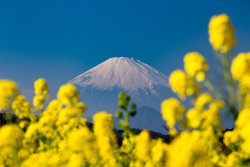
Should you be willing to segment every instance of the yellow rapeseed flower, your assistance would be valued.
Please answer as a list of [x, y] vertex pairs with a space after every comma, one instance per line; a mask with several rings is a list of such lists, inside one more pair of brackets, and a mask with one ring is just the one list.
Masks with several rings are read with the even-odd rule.
[[207, 140], [202, 138], [202, 134], [200, 131], [196, 130], [191, 132], [185, 131], [183, 131], [177, 138], [173, 140], [169, 147], [167, 155], [168, 155], [168, 159], [166, 160], [167, 164], [166, 166], [173, 167], [191, 167], [189, 166], [196, 167], [212, 167], [212, 165], [209, 160], [207, 146], [206, 144]]
[[78, 92], [75, 86], [71, 84], [69, 84], [61, 86], [57, 95], [58, 99], [64, 104], [67, 105], [71, 105], [71, 102], [75, 102], [75, 103], [80, 101]]
[[51, 149], [51, 150], [39, 152], [39, 153], [32, 154], [29, 158], [24, 161], [21, 166], [24, 167], [31, 167], [29, 166], [36, 167], [59, 167], [66, 166], [65, 162], [66, 164], [67, 159], [64, 154], [55, 150]]
[[113, 145], [117, 143], [117, 141], [116, 137], [114, 133], [114, 129], [113, 124], [114, 124], [112, 116], [113, 115], [105, 112], [99, 112], [93, 116], [94, 125], [94, 129], [95, 135], [100, 136], [108, 136], [110, 139], [110, 143]]
[[239, 88], [240, 92], [242, 95], [246, 95], [247, 97], [247, 95], [250, 91], [250, 75], [244, 75], [244, 77], [242, 77], [239, 84]]
[[81, 156], [82, 154], [82, 159], [86, 159], [88, 161], [92, 163], [96, 163], [98, 156], [98, 149], [95, 138], [94, 134], [90, 131], [88, 127], [81, 127], [83, 128], [72, 131], [69, 135], [68, 144], [69, 149], [74, 152], [76, 153], [80, 153]]
[[224, 166], [227, 167], [234, 167], [238, 166], [236, 167], [241, 166], [243, 166], [241, 161], [242, 161], [241, 159], [243, 158], [242, 155], [241, 156], [239, 152], [232, 152], [227, 158], [226, 162]]
[[137, 134], [135, 141], [136, 141], [135, 150], [135, 154], [138, 159], [143, 162], [146, 162], [150, 160], [151, 154], [150, 156], [151, 152], [151, 144], [150, 139], [151, 141], [150, 134], [148, 131], [144, 130], [138, 135]]
[[225, 103], [224, 101], [220, 100], [213, 100], [211, 104], [209, 105], [209, 109], [217, 112], [218, 111], [224, 107]]
[[49, 90], [45, 79], [41, 78], [39, 79], [34, 82], [35, 94], [38, 95], [42, 94], [47, 95], [45, 94], [49, 93]]
[[72, 154], [70, 157], [68, 164], [68, 166], [66, 167], [79, 167], [88, 166], [86, 162], [85, 161], [84, 157], [80, 154]]
[[240, 80], [244, 77], [250, 75], [250, 52], [246, 53], [242, 53], [238, 54], [236, 58], [235, 57], [232, 63], [231, 68], [232, 77], [237, 80]]
[[19, 91], [15, 82], [8, 80], [0, 80], [0, 110], [2, 109], [6, 109], [8, 108], [10, 103], [14, 96], [15, 97], [18, 93], [19, 95]]
[[0, 110], [5, 109], [7, 109], [8, 108], [10, 103], [8, 99], [9, 98], [1, 98], [0, 96]]
[[94, 126], [94, 133], [96, 137], [97, 143], [98, 149], [99, 147], [99, 152], [102, 158], [107, 164], [107, 166], [118, 166], [115, 150], [114, 148], [118, 147], [117, 146], [117, 139], [115, 133], [114, 134], [113, 121], [112, 114], [109, 114], [105, 112], [99, 112], [93, 116]]
[[163, 166], [165, 165], [160, 163], [162, 160], [164, 163], [165, 158], [167, 155], [168, 145], [160, 138], [158, 138], [155, 142], [155, 143], [151, 150], [152, 160], [153, 162], [157, 164], [157, 166]]
[[23, 138], [24, 134], [22, 130], [23, 129], [20, 129], [17, 125], [11, 124], [10, 125], [6, 125], [0, 128], [0, 148], [5, 147], [3, 146], [8, 146], [21, 147], [22, 143], [20, 142]]
[[244, 99], [244, 106], [245, 108], [249, 108], [250, 106], [250, 94], [248, 94], [244, 97], [243, 101]]
[[215, 51], [216, 50], [221, 50], [222, 53], [228, 52], [231, 48], [233, 46], [236, 44], [236, 40], [234, 37], [235, 32], [233, 27], [228, 16], [225, 14], [220, 14], [220, 15], [212, 17], [209, 23], [209, 40]]
[[224, 107], [225, 103], [224, 101], [217, 100], [213, 100], [210, 104], [208, 109], [204, 111], [203, 112], [203, 118], [204, 118], [201, 126], [203, 129], [207, 129], [211, 127], [218, 127], [220, 125], [221, 121], [221, 117], [218, 112], [219, 112], [220, 109]]
[[19, 116], [17, 117], [21, 118], [25, 117], [28, 118], [30, 113], [31, 112], [34, 110], [31, 107], [31, 106], [27, 100], [26, 100], [24, 96], [20, 95], [17, 95], [14, 99], [12, 103], [12, 108], [15, 112], [16, 116]]
[[19, 91], [18, 90], [16, 83], [12, 81], [8, 80], [0, 80], [0, 96], [5, 97], [10, 97], [10, 96], [18, 94]]
[[185, 111], [185, 109], [178, 100], [174, 98], [169, 98], [171, 99], [164, 100], [161, 105], [161, 110], [163, 118], [164, 119], [167, 121], [168, 127], [169, 125], [171, 129], [177, 121], [181, 120], [182, 116], [182, 115]]
[[203, 114], [202, 111], [196, 108], [192, 108], [188, 110], [186, 117], [188, 122], [187, 123], [188, 127], [193, 128], [197, 128], [199, 127], [201, 122], [203, 118]]
[[33, 104], [34, 106], [39, 108], [42, 109], [45, 103], [45, 99], [44, 95], [36, 95], [33, 99]]
[[29, 121], [25, 120], [22, 120], [19, 124], [20, 129], [21, 128], [24, 128], [28, 126], [29, 125]]
[[172, 89], [172, 91], [178, 94], [180, 98], [185, 99], [186, 95], [192, 95], [200, 92], [200, 86], [188, 75], [183, 71], [181, 70], [175, 70], [175, 71], [171, 73], [169, 79], [169, 83]]
[[199, 81], [203, 81], [205, 78], [205, 73], [203, 73], [209, 69], [209, 67], [206, 62], [205, 58], [200, 54], [197, 52], [189, 52], [191, 53], [187, 53], [184, 58], [184, 68], [187, 73], [192, 77], [197, 77], [195, 78]]
[[239, 139], [238, 135], [235, 130], [233, 131], [229, 131], [225, 132], [224, 136], [223, 141], [226, 146], [230, 146], [228, 145], [235, 143], [236, 144], [237, 143]]
[[246, 123], [249, 122], [250, 116], [250, 108], [246, 108], [240, 111], [236, 121], [235, 122], [235, 126], [238, 128], [243, 128], [241, 127], [245, 126]]
[[24, 136], [25, 138], [31, 140], [29, 139], [33, 139], [37, 138], [38, 133], [39, 125], [38, 123], [32, 123], [34, 124], [30, 124], [26, 131], [25, 135]]
[[246, 95], [249, 91], [250, 93], [250, 52], [246, 53], [242, 53], [238, 54], [238, 56], [234, 59], [232, 63], [231, 68], [232, 77], [240, 82], [240, 93], [244, 95]]
[[204, 106], [205, 105], [212, 102], [213, 98], [210, 94], [206, 92], [207, 93], [203, 93], [200, 95], [199, 96], [195, 101], [195, 106], [198, 108], [203, 108]]
[[34, 83], [35, 92], [36, 96], [33, 99], [33, 105], [36, 107], [41, 109], [42, 110], [44, 106], [45, 102], [45, 98], [49, 99], [49, 96], [47, 95], [49, 92], [49, 90], [45, 79], [39, 78], [41, 79], [36, 80]]
[[23, 133], [22, 129], [20, 129], [17, 125], [13, 124], [7, 124], [9, 125], [5, 125], [0, 128], [0, 150], [0, 166], [3, 167], [11, 166], [15, 167], [20, 166], [20, 160], [18, 156], [19, 153], [18, 152], [22, 149], [22, 145]]
[[62, 108], [62, 103], [58, 100], [52, 100], [49, 104], [47, 108], [42, 114], [43, 115], [49, 114], [52, 115], [57, 115]]

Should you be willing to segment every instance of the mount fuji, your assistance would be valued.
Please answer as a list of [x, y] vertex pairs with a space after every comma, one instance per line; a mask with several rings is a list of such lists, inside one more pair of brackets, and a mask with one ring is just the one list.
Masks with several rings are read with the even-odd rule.
[[138, 60], [131, 58], [119, 57], [121, 58], [111, 58], [93, 68], [82, 74], [67, 82], [84, 87], [90, 86], [99, 90], [112, 90], [116, 87], [124, 90], [130, 93], [134, 93], [138, 94], [139, 90], [143, 90], [147, 94], [149, 90], [152, 94], [156, 95], [159, 93], [155, 89], [156, 86], [162, 86], [169, 87], [168, 82], [168, 77], [146, 64]]
[[[138, 60], [132, 58], [120, 57], [115, 57], [109, 59], [80, 75], [67, 82], [68, 83], [74, 84], [77, 88], [80, 94], [81, 101], [85, 103], [88, 107], [88, 111], [85, 112], [84, 117], [92, 117], [96, 113], [100, 111], [105, 111], [109, 113], [114, 114], [117, 110], [118, 95], [122, 90], [131, 97], [131, 102], [136, 103], [138, 107], [146, 106], [152, 109], [152, 112], [146, 112], [151, 114], [157, 112], [156, 114], [159, 114], [161, 102], [166, 99], [173, 95], [168, 83], [168, 77], [158, 71], [152, 67]], [[137, 120], [133, 118], [134, 122]], [[153, 115], [150, 116], [154, 117]], [[158, 121], [158, 115], [157, 118]]]

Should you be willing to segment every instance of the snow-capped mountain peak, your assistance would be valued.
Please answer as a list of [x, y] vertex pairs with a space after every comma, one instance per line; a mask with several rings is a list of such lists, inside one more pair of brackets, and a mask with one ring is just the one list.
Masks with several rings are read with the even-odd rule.
[[91, 86], [96, 89], [101, 90], [111, 90], [116, 87], [125, 91], [130, 92], [137, 92], [140, 90], [144, 90], [148, 89], [152, 94], [158, 94], [153, 88], [159, 86], [164, 86], [169, 87], [168, 82], [168, 77], [158, 71], [150, 66], [138, 60], [134, 60], [133, 58], [119, 57], [113, 57], [98, 65], [84, 73], [76, 77], [68, 82], [69, 83], [83, 87]]

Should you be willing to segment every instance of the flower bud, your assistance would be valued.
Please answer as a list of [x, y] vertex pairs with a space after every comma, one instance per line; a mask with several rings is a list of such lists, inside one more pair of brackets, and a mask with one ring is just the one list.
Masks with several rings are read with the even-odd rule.
[[132, 111], [128, 114], [133, 117], [136, 115], [137, 111], [135, 110]]
[[119, 110], [118, 110], [115, 115], [118, 119], [122, 119], [123, 115], [123, 113]]
[[132, 110], [135, 110], [137, 107], [135, 103], [132, 103], [130, 106], [131, 111]]

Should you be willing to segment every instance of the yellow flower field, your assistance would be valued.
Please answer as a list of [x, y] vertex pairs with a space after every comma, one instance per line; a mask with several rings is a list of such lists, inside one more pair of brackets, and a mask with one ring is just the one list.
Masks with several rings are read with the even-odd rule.
[[[236, 45], [235, 32], [229, 17], [225, 14], [212, 17], [209, 23], [209, 40], [223, 67], [224, 80], [227, 96], [223, 96], [210, 82], [207, 76], [209, 67], [204, 56], [197, 52], [187, 53], [184, 57], [184, 70], [179, 69], [171, 73], [169, 80], [172, 91], [176, 93], [181, 100], [192, 99], [193, 108], [186, 109], [178, 99], [172, 98], [164, 100], [161, 107], [162, 116], [167, 122], [167, 127], [173, 140], [169, 145], [161, 139], [152, 139], [149, 132], [145, 130], [138, 134], [133, 133], [129, 127], [129, 118], [136, 115], [136, 104], [129, 105], [130, 97], [122, 92], [119, 96], [118, 106], [119, 108], [115, 116], [120, 119], [120, 126], [123, 130], [123, 141], [120, 147], [114, 131], [112, 115], [102, 111], [93, 116], [94, 124], [93, 128], [89, 128], [87, 119], [83, 118], [87, 106], [80, 101], [79, 94], [75, 86], [70, 84], [65, 85], [60, 88], [56, 99], [45, 105], [49, 98], [49, 90], [45, 79], [39, 79], [34, 83], [35, 95], [33, 101], [34, 109], [21, 94], [15, 82], [7, 80], [0, 80], [0, 110], [7, 112], [5, 116], [8, 123], [0, 128], [0, 167], [100, 167], [198, 167], [237, 167], [250, 166], [250, 53], [241, 53], [237, 56], [231, 62], [229, 56], [231, 48]], [[222, 119], [219, 113], [222, 109], [234, 116], [235, 122], [235, 129], [224, 133], [221, 124]], [[15, 114], [19, 120], [13, 123], [11, 114]], [[181, 132], [177, 133], [177, 126], [181, 126]], [[39, 111], [40, 115], [36, 116], [33, 111]], [[209, 91], [202, 91], [202, 85]], [[222, 138], [225, 148], [221, 143]]]

